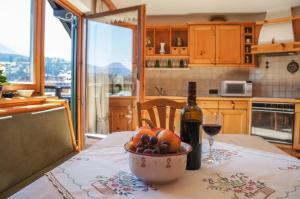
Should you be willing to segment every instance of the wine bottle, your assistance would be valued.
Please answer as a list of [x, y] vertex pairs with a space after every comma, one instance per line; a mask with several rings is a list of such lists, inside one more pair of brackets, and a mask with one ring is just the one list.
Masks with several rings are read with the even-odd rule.
[[192, 150], [187, 156], [187, 162], [186, 169], [189, 170], [196, 170], [200, 168], [201, 164], [202, 138], [200, 130], [200, 125], [202, 124], [202, 120], [203, 116], [201, 109], [197, 106], [196, 101], [196, 82], [189, 82], [188, 87], [188, 102], [186, 106], [181, 110], [181, 127], [180, 136], [182, 141], [187, 143], [191, 145], [192, 146]]

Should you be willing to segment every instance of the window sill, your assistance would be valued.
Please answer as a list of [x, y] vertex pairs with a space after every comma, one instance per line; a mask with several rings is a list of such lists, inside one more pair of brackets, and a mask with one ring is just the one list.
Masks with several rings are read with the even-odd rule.
[[37, 88], [37, 84], [27, 83], [29, 84], [23, 83], [11, 83], [13, 84], [5, 85], [4, 86], [3, 90], [8, 91], [24, 90], [35, 90], [35, 92], [40, 92], [40, 89]]
[[23, 97], [5, 98], [0, 98], [0, 108], [7, 107], [16, 106], [20, 106], [36, 104], [40, 104], [44, 103], [48, 100], [57, 100], [57, 97], [38, 96], [37, 96], [33, 97], [27, 97], [29, 98]]

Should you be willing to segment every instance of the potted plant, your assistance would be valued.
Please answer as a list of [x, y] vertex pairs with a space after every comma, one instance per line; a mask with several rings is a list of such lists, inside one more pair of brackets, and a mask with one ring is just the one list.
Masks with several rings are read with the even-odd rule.
[[0, 99], [2, 96], [3, 86], [7, 83], [7, 79], [5, 75], [4, 74], [4, 66], [0, 64]]

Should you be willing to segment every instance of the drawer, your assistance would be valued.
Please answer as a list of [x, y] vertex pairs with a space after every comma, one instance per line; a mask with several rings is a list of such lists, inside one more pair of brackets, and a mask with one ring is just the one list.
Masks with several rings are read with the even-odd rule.
[[201, 108], [218, 108], [218, 101], [216, 100], [217, 101], [212, 100], [208, 100], [206, 101], [197, 101], [198, 106]]
[[231, 100], [227, 100], [225, 101], [219, 101], [219, 108], [224, 109], [247, 109], [248, 107], [248, 101], [237, 101]]
[[154, 55], [154, 47], [146, 47], [146, 55]]
[[295, 112], [300, 113], [300, 103], [297, 103], [295, 107]]
[[179, 48], [177, 47], [171, 47], [171, 54], [174, 55], [178, 55], [179, 53]]
[[110, 109], [112, 107], [132, 107], [133, 103], [133, 99], [117, 99], [113, 98], [115, 99], [110, 98], [109, 101], [109, 105]]
[[179, 48], [179, 54], [182, 55], [187, 55], [188, 53], [188, 48], [186, 47], [183, 47]]

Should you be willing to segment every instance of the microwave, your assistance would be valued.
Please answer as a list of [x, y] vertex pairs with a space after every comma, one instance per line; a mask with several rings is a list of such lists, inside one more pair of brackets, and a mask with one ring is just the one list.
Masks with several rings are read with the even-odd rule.
[[221, 96], [228, 97], [251, 97], [252, 95], [252, 82], [250, 81], [234, 81], [225, 80], [227, 81], [222, 81], [221, 86]]

